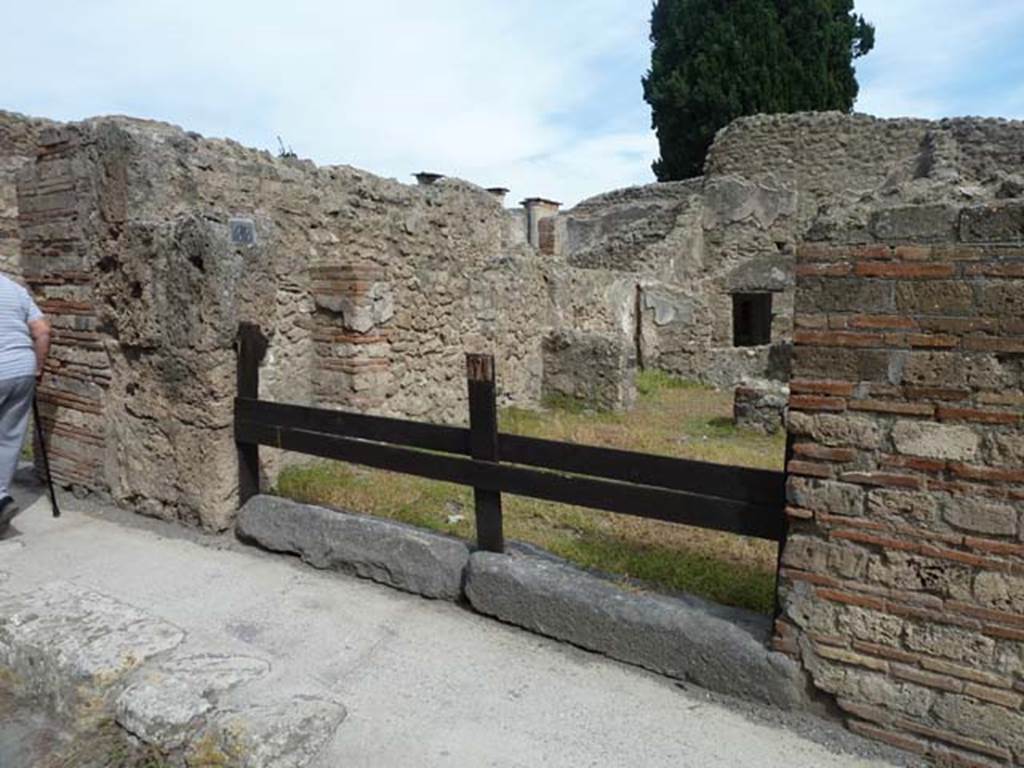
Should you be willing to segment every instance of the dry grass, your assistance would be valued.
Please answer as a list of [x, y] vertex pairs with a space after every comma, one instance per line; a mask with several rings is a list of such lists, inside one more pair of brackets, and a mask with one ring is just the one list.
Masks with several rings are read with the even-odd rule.
[[[505, 537], [535, 544], [583, 566], [647, 582], [663, 589], [698, 594], [723, 603], [769, 612], [773, 605], [776, 544], [707, 530], [505, 495]], [[625, 414], [599, 414], [555, 407], [539, 412], [510, 409], [501, 413], [501, 431], [566, 441], [745, 466], [780, 469], [785, 445], [782, 436], [770, 438], [736, 430], [731, 421], [731, 395], [675, 380], [662, 374], [644, 373], [639, 380], [641, 395], [635, 409]], [[277, 492], [302, 501], [321, 503], [396, 519], [469, 539], [475, 536], [470, 488], [336, 463], [317, 463], [285, 470], [279, 478]]]

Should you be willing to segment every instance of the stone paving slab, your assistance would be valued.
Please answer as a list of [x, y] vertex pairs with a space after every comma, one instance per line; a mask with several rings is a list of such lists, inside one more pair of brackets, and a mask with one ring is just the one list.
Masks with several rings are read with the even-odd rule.
[[[0, 547], [0, 599], [5, 606], [19, 595], [52, 594], [58, 583], [138, 611], [159, 625], [178, 628], [184, 635], [180, 643], [157, 654], [125, 676], [118, 717], [133, 730], [173, 727], [175, 718], [198, 726], [184, 736], [188, 749], [242, 747], [254, 765], [324, 768], [343, 766], [564, 766], [597, 765], [785, 767], [846, 768], [890, 765], [899, 759], [847, 734], [834, 724], [751, 706], [743, 708], [626, 665], [507, 626], [451, 603], [427, 600], [363, 580], [308, 568], [293, 558], [262, 553], [225, 538], [207, 538], [111, 510], [82, 511], [84, 504], [68, 497], [63, 519], [51, 520], [45, 501], [26, 510]], [[145, 686], [172, 679], [171, 697], [182, 709], [152, 708]], [[291, 741], [297, 732], [305, 735], [301, 750]]]

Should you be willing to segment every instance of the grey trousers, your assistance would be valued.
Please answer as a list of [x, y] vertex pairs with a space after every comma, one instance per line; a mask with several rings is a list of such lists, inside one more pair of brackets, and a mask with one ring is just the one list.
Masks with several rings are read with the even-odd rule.
[[35, 387], [35, 378], [30, 376], [4, 379], [0, 379], [0, 498], [9, 494], [9, 490], [18, 462], [29, 420]]

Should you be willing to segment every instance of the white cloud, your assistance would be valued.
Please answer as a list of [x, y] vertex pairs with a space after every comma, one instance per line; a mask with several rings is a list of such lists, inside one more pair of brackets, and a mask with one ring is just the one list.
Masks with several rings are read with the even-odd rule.
[[[649, 164], [658, 155], [639, 81], [649, 62], [649, 0], [289, 0], [52, 0], [42, 3], [8, 1], [3, 12], [4, 44], [0, 49], [0, 107], [61, 119], [78, 119], [97, 114], [122, 113], [171, 121], [208, 135], [228, 136], [253, 146], [275, 149], [278, 134], [300, 154], [322, 163], [346, 163], [407, 181], [420, 169], [457, 175], [481, 184], [513, 187], [511, 201], [534, 194], [572, 202], [609, 189], [653, 180]], [[877, 49], [857, 64], [862, 90], [856, 109], [884, 116], [907, 115], [930, 117], [966, 113], [1024, 117], [1024, 60], [1018, 43], [1024, 33], [1024, 1], [1015, 0], [858, 0], [857, 9], [878, 25]]]
[[[65, 120], [116, 112], [169, 120], [210, 135], [226, 135], [248, 144], [273, 148], [278, 133], [300, 154], [324, 163], [347, 163], [405, 180], [423, 168], [461, 176], [485, 185], [514, 186], [513, 194], [564, 198], [567, 202], [612, 187], [651, 179], [649, 164], [655, 153], [638, 87], [645, 63], [648, 9], [612, 0], [508, 1], [498, 0], [383, 0], [379, 2], [318, 0], [219, 2], [192, 0], [96, 0], [90, 3], [61, 1], [23, 5], [6, 16], [9, 28], [0, 57], [2, 71], [20, 73], [0, 90], [0, 105]], [[601, 101], [600, 85], [608, 67], [632, 67], [637, 105], [632, 123], [640, 137], [602, 136], [605, 125], [581, 125], [572, 115]], [[617, 123], [618, 100], [594, 122]]]

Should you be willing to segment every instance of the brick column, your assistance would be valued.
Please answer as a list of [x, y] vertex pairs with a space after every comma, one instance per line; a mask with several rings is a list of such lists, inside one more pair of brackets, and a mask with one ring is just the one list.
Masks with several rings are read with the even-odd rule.
[[[795, 443], [788, 490], [792, 530], [783, 555], [779, 582], [782, 605], [774, 647], [800, 657], [818, 689], [834, 696], [852, 730], [921, 754], [942, 765], [1006, 765], [1024, 760], [1024, 281], [1024, 204], [951, 210], [951, 235], [922, 233], [917, 239], [850, 246], [807, 243], [798, 250], [794, 374], [788, 427]], [[921, 208], [886, 213], [886, 220], [921, 221]]]
[[383, 403], [391, 381], [391, 345], [388, 324], [395, 312], [391, 285], [387, 282], [382, 268], [372, 264], [337, 266], [317, 266], [311, 268], [312, 288], [317, 310], [314, 316], [314, 337], [316, 354], [315, 393], [318, 404], [366, 410], [378, 407]]
[[63, 485], [108, 492], [110, 483], [104, 461], [109, 429], [104, 407], [112, 375], [97, 309], [94, 262], [98, 260], [95, 229], [99, 226], [97, 185], [89, 175], [94, 149], [75, 131], [54, 125], [41, 132], [36, 161], [21, 170], [17, 192], [23, 278], [53, 326], [52, 344], [45, 377], [37, 393], [43, 425], [48, 438], [50, 466], [55, 480]]
[[550, 255], [556, 252], [556, 219], [561, 203], [541, 198], [529, 198], [521, 202], [526, 212], [527, 240], [529, 244], [546, 254]]

